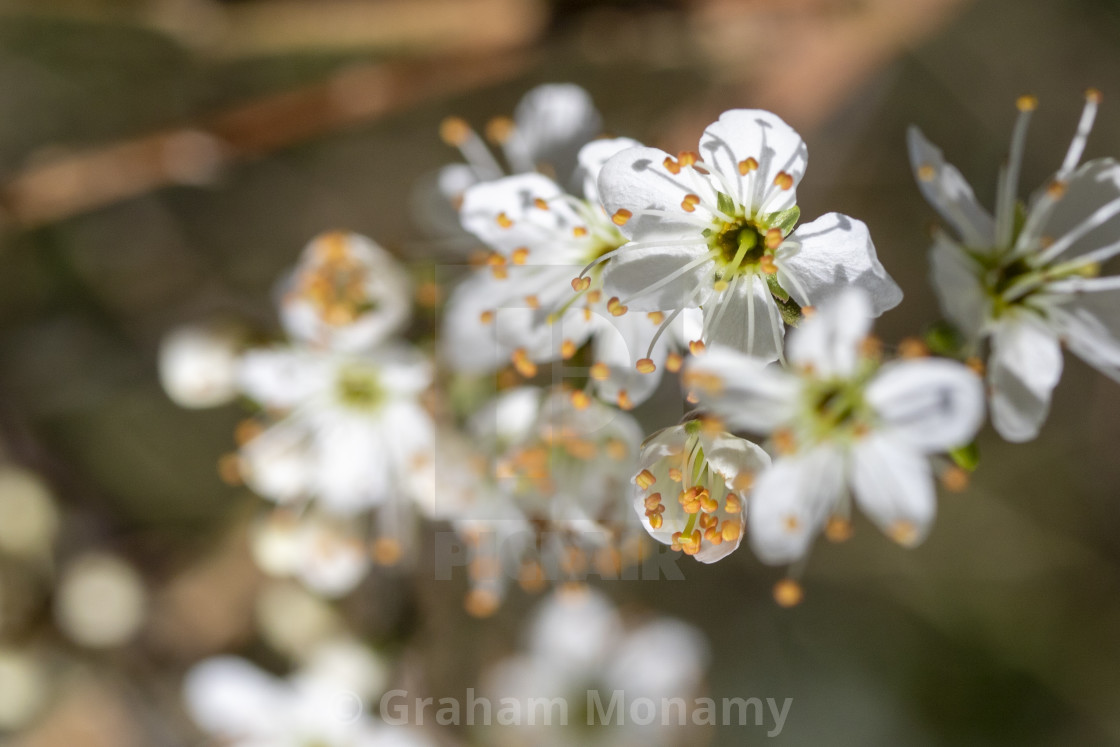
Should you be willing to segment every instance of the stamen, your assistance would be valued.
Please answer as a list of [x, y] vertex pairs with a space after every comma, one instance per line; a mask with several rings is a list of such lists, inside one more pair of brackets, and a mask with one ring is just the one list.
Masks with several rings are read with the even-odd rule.
[[529, 255], [530, 251], [527, 247], [520, 247], [511, 252], [511, 262], [516, 265], [524, 265], [526, 262]]
[[628, 309], [628, 307], [620, 302], [618, 297], [613, 297], [607, 301], [607, 308], [610, 314], [617, 317], [625, 314]]
[[637, 361], [636, 366], [637, 371], [644, 374], [652, 373], [656, 370], [656, 366], [652, 359], [648, 358], [642, 358]]
[[589, 232], [587, 228], [583, 226], [575, 226], [572, 230], [573, 236], [576, 238], [583, 238], [587, 236]]
[[591, 379], [598, 381], [604, 381], [609, 379], [610, 373], [609, 367], [604, 362], [597, 362], [590, 367], [589, 374]]
[[795, 580], [790, 578], [785, 578], [774, 585], [773, 594], [775, 601], [779, 606], [787, 608], [793, 607], [799, 604], [803, 601], [804, 595], [801, 585]]
[[1076, 132], [1062, 165], [1058, 173], [1061, 179], [1067, 177], [1077, 166], [1083, 153], [1097, 113], [1101, 99], [1101, 93], [1096, 89], [1089, 89], [1086, 93], [1086, 100]]
[[633, 409], [634, 405], [628, 394], [627, 390], [623, 389], [618, 391], [617, 399], [617, 403], [620, 408], [624, 410], [629, 410]]
[[539, 197], [534, 198], [534, 206], [539, 209], [546, 211], [550, 209], [548, 203], [543, 199]]
[[572, 278], [571, 285], [574, 291], [579, 292], [585, 291], [590, 287], [591, 281], [590, 277], [581, 276], [581, 277]]
[[936, 175], [936, 171], [933, 165], [927, 163], [919, 166], [917, 170], [917, 176], [922, 181], [928, 182], [933, 181]]
[[683, 364], [683, 358], [676, 351], [668, 354], [665, 364], [665, 367], [669, 372], [674, 373], [679, 372]]
[[851, 522], [845, 518], [834, 516], [829, 518], [824, 532], [827, 539], [837, 543], [846, 541], [851, 538], [853, 532]]
[[496, 221], [498, 225], [502, 228], [506, 229], [510, 228], [513, 224], [513, 222], [505, 212], [500, 212], [496, 217]]
[[577, 390], [571, 393], [571, 402], [574, 408], [581, 411], [587, 409], [591, 403], [591, 399], [585, 390]]
[[773, 184], [784, 191], [791, 189], [793, 185], [793, 175], [783, 171], [777, 174], [774, 180]]
[[485, 325], [492, 323], [495, 317], [495, 312], [492, 310], [484, 310], [480, 315], [480, 322]]
[[700, 355], [705, 351], [706, 347], [705, 343], [701, 340], [693, 340], [688, 343], [689, 350], [694, 355]]
[[448, 116], [440, 123], [439, 130], [440, 138], [448, 145], [455, 147], [460, 147], [471, 137], [472, 131], [468, 123], [463, 118], [452, 116]]
[[647, 317], [654, 325], [659, 325], [663, 322], [664, 318], [664, 314], [659, 311], [656, 311], [647, 313]]
[[612, 222], [619, 227], [624, 226], [632, 217], [632, 212], [626, 209], [619, 209], [612, 215]]
[[635, 483], [643, 490], [647, 490], [656, 483], [656, 479], [652, 472], [647, 469], [643, 469], [635, 478]]
[[519, 348], [512, 353], [511, 360], [514, 367], [521, 376], [525, 378], [531, 378], [535, 377], [538, 371], [537, 365], [530, 360], [526, 351], [524, 348]]
[[667, 156], [663, 161], [663, 165], [671, 174], [675, 175], [679, 174], [681, 166], [678, 162], [674, 160], [671, 156]]
[[1036, 97], [1027, 95], [1017, 99], [1017, 106], [1020, 112], [1013, 130], [1010, 153], [1006, 171], [1000, 184], [996, 212], [996, 240], [998, 248], [1010, 245], [1014, 222], [1014, 210], [1028, 127], [1031, 115], [1038, 103]]
[[485, 134], [487, 139], [492, 143], [496, 145], [501, 145], [507, 142], [512, 135], [515, 129], [515, 125], [512, 119], [506, 116], [498, 116], [491, 119], [485, 126]]
[[699, 195], [692, 193], [690, 193], [685, 195], [681, 203], [681, 208], [690, 213], [695, 211], [696, 205], [700, 204], [701, 199]]
[[573, 357], [577, 351], [577, 345], [570, 339], [564, 339], [561, 345], [561, 353], [562, 359], [567, 360]]
[[747, 159], [743, 160], [738, 163], [738, 168], [740, 175], [744, 176], [758, 169], [759, 167], [758, 161], [752, 157], [748, 157]]

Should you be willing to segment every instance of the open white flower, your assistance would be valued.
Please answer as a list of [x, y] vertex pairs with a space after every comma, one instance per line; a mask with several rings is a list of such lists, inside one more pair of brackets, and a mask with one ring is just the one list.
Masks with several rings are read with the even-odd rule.
[[993, 425], [1011, 442], [1034, 439], [1047, 415], [1052, 394], [1062, 372], [1061, 343], [1112, 379], [1120, 380], [1120, 277], [1099, 277], [1101, 264], [1120, 253], [1120, 165], [1111, 159], [1097, 159], [1078, 166], [1097, 110], [1101, 94], [1090, 90], [1076, 133], [1060, 168], [1043, 188], [1037, 191], [1025, 209], [1016, 199], [1028, 123], [1037, 102], [1031, 96], [1019, 99], [1020, 115], [1013, 132], [1010, 159], [997, 184], [997, 202], [994, 216], [981, 207], [962, 176], [915, 127], [909, 131], [910, 158], [923, 194], [956, 231], [957, 239], [938, 231], [930, 254], [935, 284], [945, 314], [964, 332], [973, 348], [986, 337], [991, 343], [988, 371]]
[[[560, 699], [575, 706], [587, 704], [590, 691], [597, 691], [605, 704], [615, 691], [623, 691], [627, 699], [648, 698], [659, 704], [665, 698], [695, 699], [701, 685], [709, 658], [708, 644], [699, 630], [678, 620], [661, 617], [650, 619], [636, 626], [627, 626], [608, 598], [591, 588], [557, 591], [540, 603], [527, 632], [526, 651], [500, 662], [485, 675], [485, 690], [492, 699], [508, 698], [525, 705], [520, 722], [492, 733], [496, 744], [530, 744], [551, 747], [598, 745], [663, 745], [687, 743], [688, 732], [664, 727], [659, 721], [643, 727], [629, 719], [614, 728], [579, 729], [543, 727], [539, 712], [532, 723], [527, 716], [534, 699]], [[569, 724], [587, 720], [569, 712]]]
[[946, 451], [970, 442], [983, 420], [983, 389], [979, 377], [963, 364], [944, 359], [905, 359], [882, 364], [865, 343], [870, 329], [872, 305], [863, 293], [852, 289], [829, 302], [792, 334], [787, 351], [791, 368], [786, 370], [729, 349], [713, 349], [689, 363], [684, 380], [705, 407], [734, 428], [773, 436], [779, 456], [756, 480], [748, 508], [750, 538], [755, 551], [767, 563], [787, 563], [804, 556], [817, 532], [831, 519], [847, 524], [852, 496], [864, 512], [891, 537], [903, 545], [912, 546], [924, 539], [937, 509], [929, 454]]
[[[673, 351], [682, 345], [684, 319], [674, 327], [664, 314], [625, 315], [601, 293], [602, 258], [627, 241], [597, 201], [596, 179], [604, 161], [637, 142], [625, 139], [593, 141], [579, 151], [586, 200], [569, 195], [553, 181], [538, 174], [524, 174], [477, 185], [466, 192], [461, 212], [463, 225], [489, 248], [488, 268], [477, 271], [456, 289], [449, 301], [442, 340], [446, 358], [462, 373], [491, 371], [510, 361], [525, 375], [534, 375], [537, 364], [571, 359], [586, 342], [594, 340], [588, 367], [594, 393], [627, 409], [647, 398], [655, 390], [663, 363], [672, 358], [671, 369], [679, 366], [680, 356]], [[590, 273], [574, 284], [571, 279], [586, 267]]]
[[747, 497], [756, 474], [770, 465], [770, 457], [759, 447], [751, 442], [710, 427], [700, 419], [665, 429], [653, 435], [643, 444], [638, 473], [634, 479], [634, 506], [650, 536], [705, 563], [715, 562], [736, 550], [741, 542], [746, 515]]
[[407, 323], [410, 315], [410, 279], [390, 254], [370, 239], [354, 233], [328, 232], [317, 237], [308, 244], [295, 268], [281, 286], [280, 315], [286, 331], [293, 338], [309, 345], [347, 352], [367, 350], [383, 342]]
[[430, 382], [430, 364], [416, 351], [400, 344], [364, 354], [346, 354], [292, 347], [253, 350], [245, 355], [240, 379], [243, 391], [264, 408], [270, 419], [278, 418], [241, 446], [240, 454], [248, 486], [264, 496], [281, 504], [314, 498], [322, 511], [345, 516], [378, 506], [383, 522], [400, 521], [410, 502], [424, 498], [431, 487], [416, 479], [421, 467], [433, 459], [433, 425], [417, 398]]
[[184, 681], [184, 695], [188, 711], [200, 729], [227, 744], [237, 747], [305, 747], [310, 744], [328, 747], [424, 747], [433, 743], [419, 729], [386, 725], [361, 713], [363, 703], [348, 677], [324, 677], [322, 669], [311, 669], [287, 679], [277, 678], [244, 659], [226, 656], [208, 659], [195, 666]]
[[781, 355], [784, 325], [783, 314], [796, 314], [797, 308], [820, 304], [848, 285], [866, 289], [876, 315], [898, 303], [902, 293], [880, 264], [865, 224], [834, 212], [793, 230], [800, 216], [795, 193], [807, 165], [807, 150], [799, 135], [776, 115], [760, 110], [730, 110], [705, 130], [697, 152], [682, 152], [675, 157], [655, 148], [635, 147], [613, 156], [603, 168], [598, 184], [604, 206], [630, 242], [609, 256], [603, 279], [604, 290], [617, 310], [668, 311], [699, 307], [703, 309], [703, 344], [728, 346], [771, 361]]

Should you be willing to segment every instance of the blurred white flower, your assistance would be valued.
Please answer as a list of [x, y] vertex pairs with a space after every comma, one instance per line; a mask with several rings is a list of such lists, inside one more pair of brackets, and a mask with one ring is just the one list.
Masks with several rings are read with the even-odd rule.
[[[592, 141], [579, 154], [586, 192], [583, 199], [568, 194], [552, 180], [538, 174], [518, 175], [476, 185], [466, 191], [461, 211], [462, 224], [491, 250], [485, 267], [474, 272], [453, 293], [447, 307], [442, 339], [444, 355], [461, 373], [489, 372], [511, 361], [521, 374], [532, 377], [538, 364], [571, 358], [589, 339], [594, 341], [590, 365], [593, 392], [627, 409], [649, 397], [659, 380], [663, 362], [683, 343], [683, 320], [673, 328], [674, 319], [657, 312], [646, 315], [624, 315], [603, 296], [601, 279], [604, 259], [626, 241], [598, 202], [595, 185], [599, 170], [612, 154], [638, 144], [626, 138]], [[667, 327], [675, 333], [663, 336]]]
[[1120, 253], [1120, 165], [1111, 159], [1097, 159], [1078, 166], [1099, 105], [1100, 93], [1090, 90], [1078, 127], [1060, 168], [1024, 207], [1016, 198], [1029, 118], [1037, 103], [1033, 97], [1019, 98], [1020, 114], [1013, 133], [1009, 162], [999, 178], [994, 216], [981, 207], [959, 171], [913, 126], [909, 132], [910, 158], [922, 193], [957, 232], [957, 239], [938, 231], [930, 254], [935, 284], [944, 312], [964, 333], [973, 349], [985, 338], [992, 344], [987, 368], [993, 426], [1009, 441], [1025, 441], [1036, 437], [1049, 410], [1051, 396], [1062, 372], [1061, 343], [1110, 378], [1120, 381], [1120, 276], [1100, 277], [1101, 264]]
[[724, 345], [770, 361], [781, 356], [785, 313], [825, 301], [844, 287], [855, 285], [868, 291], [876, 315], [898, 304], [902, 293], [880, 264], [865, 224], [834, 212], [794, 230], [800, 215], [794, 194], [807, 165], [807, 150], [799, 135], [776, 115], [760, 110], [730, 110], [704, 131], [697, 152], [682, 152], [675, 157], [655, 148], [637, 147], [620, 152], [604, 164], [598, 187], [605, 208], [630, 242], [617, 250], [604, 270], [603, 287], [616, 309], [648, 312], [703, 308], [702, 343]]
[[221, 405], [230, 401], [237, 395], [237, 370], [242, 341], [238, 332], [230, 326], [193, 324], [180, 327], [167, 334], [161, 342], [159, 353], [159, 373], [162, 386], [169, 397], [178, 405], [185, 408], [203, 408]]
[[554, 592], [537, 608], [528, 631], [526, 651], [496, 664], [487, 674], [485, 688], [492, 698], [511, 698], [520, 703], [531, 703], [530, 699], [560, 699], [568, 704], [568, 726], [549, 726], [526, 719], [521, 723], [492, 732], [498, 744], [529, 744], [551, 747], [573, 745], [660, 745], [693, 743], [674, 730], [656, 722], [646, 727], [625, 719], [621, 725], [586, 727], [590, 715], [582, 712], [589, 702], [589, 692], [595, 692], [605, 704], [617, 690], [625, 693], [626, 699], [648, 698], [659, 704], [666, 698], [694, 699], [699, 693], [709, 659], [709, 649], [702, 633], [688, 624], [669, 618], [654, 618], [628, 628], [610, 601], [598, 591], [585, 587]]
[[0, 700], [0, 731], [13, 732], [22, 728], [38, 715], [47, 703], [50, 692], [49, 679], [43, 662], [31, 652], [4, 648], [0, 650], [0, 692], [3, 696]]
[[101, 553], [89, 553], [76, 559], [65, 568], [55, 593], [55, 618], [60, 629], [76, 643], [92, 648], [111, 648], [125, 644], [139, 632], [147, 613], [147, 595], [141, 577], [133, 567], [117, 557]]
[[755, 475], [770, 465], [770, 457], [754, 443], [710, 427], [703, 420], [694, 420], [685, 424], [665, 429], [653, 435], [643, 444], [633, 491], [634, 507], [652, 538], [707, 563], [715, 562], [736, 550], [741, 542], [746, 515], [747, 498]]
[[714, 348], [691, 362], [683, 379], [704, 407], [725, 420], [730, 428], [771, 435], [779, 457], [756, 479], [748, 508], [750, 536], [755, 551], [767, 563], [788, 563], [804, 556], [817, 532], [831, 519], [847, 524], [852, 495], [863, 511], [897, 542], [910, 547], [924, 539], [936, 511], [934, 484], [927, 455], [967, 444], [983, 422], [983, 388], [980, 380], [967, 366], [945, 359], [899, 360], [882, 365], [866, 343], [873, 315], [871, 303], [863, 292], [851, 289], [829, 302], [791, 334], [788, 347], [789, 371], [729, 349]]
[[525, 94], [514, 110], [513, 118], [499, 117], [492, 119], [486, 127], [486, 137], [500, 149], [504, 167], [479, 134], [460, 117], [449, 117], [441, 124], [440, 133], [443, 140], [460, 151], [466, 163], [448, 165], [420, 183], [413, 197], [413, 210], [417, 224], [433, 236], [453, 237], [461, 234], [457, 212], [465, 191], [474, 184], [498, 179], [508, 174], [536, 172], [549, 176], [570, 189], [578, 178], [577, 155], [581, 147], [599, 134], [602, 124], [601, 117], [588, 93], [575, 84], [544, 84], [534, 88]]
[[280, 315], [287, 333], [294, 339], [313, 346], [328, 348], [340, 352], [358, 352], [369, 349], [383, 342], [407, 323], [411, 312], [410, 281], [395, 259], [372, 240], [357, 234], [337, 231], [321, 234], [308, 244], [295, 268], [281, 286]]
[[430, 364], [413, 348], [396, 345], [360, 355], [291, 347], [252, 350], [244, 355], [239, 382], [244, 392], [277, 419], [243, 445], [240, 452], [247, 485], [265, 497], [282, 504], [314, 498], [321, 510], [345, 517], [374, 507], [384, 507], [385, 519], [399, 519], [431, 486], [415, 479], [422, 466], [433, 458], [433, 425], [418, 398], [431, 382]]
[[49, 559], [58, 530], [59, 517], [53, 494], [44, 481], [32, 472], [10, 465], [2, 465], [0, 469], [0, 552], [29, 559]]
[[561, 389], [548, 393], [529, 386], [506, 391], [470, 418], [468, 430], [480, 461], [475, 479], [480, 488], [473, 502], [461, 508], [453, 523], [471, 547], [471, 579], [474, 590], [467, 607], [477, 614], [493, 612], [508, 579], [518, 579], [525, 588], [537, 591], [548, 582], [618, 572], [619, 549], [637, 530], [628, 506], [620, 499], [632, 474], [642, 434], [637, 422], [629, 415], [595, 401], [578, 408]]
[[371, 566], [369, 543], [343, 520], [312, 511], [309, 515], [300, 516], [281, 510], [254, 525], [251, 534], [251, 547], [258, 566], [267, 573], [280, 577], [289, 576], [297, 578], [315, 593], [330, 598], [343, 596], [353, 590], [367, 574]]
[[385, 725], [365, 715], [363, 697], [353, 690], [345, 677], [338, 680], [309, 671], [301, 672], [287, 679], [278, 678], [265, 672], [246, 660], [234, 657], [216, 657], [197, 664], [188, 674], [184, 683], [184, 694], [189, 713], [202, 730], [225, 743], [242, 747], [305, 747], [310, 744], [325, 747], [423, 747], [432, 743], [419, 730]]

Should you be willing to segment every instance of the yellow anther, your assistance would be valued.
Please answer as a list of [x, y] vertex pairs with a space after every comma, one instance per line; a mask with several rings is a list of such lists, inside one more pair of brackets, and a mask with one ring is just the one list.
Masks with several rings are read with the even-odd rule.
[[485, 134], [487, 139], [495, 144], [501, 144], [506, 142], [512, 135], [515, 129], [515, 125], [512, 119], [506, 116], [499, 116], [491, 119], [485, 126]]
[[476, 618], [484, 618], [492, 616], [497, 610], [500, 604], [500, 600], [497, 595], [493, 591], [482, 589], [473, 589], [467, 595], [464, 601], [464, 607], [468, 614]]
[[681, 166], [691, 166], [701, 161], [701, 157], [700, 154], [694, 151], [681, 151], [678, 155], [678, 159], [677, 159]]
[[527, 247], [520, 247], [511, 252], [511, 262], [515, 265], [524, 265], [526, 262], [529, 255], [530, 251]]
[[441, 294], [440, 286], [435, 281], [423, 281], [417, 285], [415, 293], [416, 302], [421, 306], [428, 308], [433, 308], [437, 306], [440, 300]]
[[779, 454], [788, 455], [796, 452], [797, 448], [796, 440], [792, 432], [787, 429], [779, 429], [774, 432], [773, 439], [775, 447]]
[[670, 156], [668, 156], [664, 159], [663, 164], [667, 171], [675, 175], [680, 173], [680, 164]]
[[391, 566], [397, 564], [400, 560], [403, 554], [403, 549], [401, 543], [393, 537], [382, 537], [375, 540], [371, 549], [371, 553], [374, 560], [377, 564], [384, 566]]
[[578, 410], [584, 410], [591, 405], [591, 399], [585, 390], [577, 390], [572, 392], [571, 397], [571, 402], [574, 408]]
[[583, 276], [583, 277], [572, 278], [571, 285], [574, 291], [579, 292], [585, 291], [590, 287], [591, 281], [590, 277]]
[[683, 363], [683, 357], [677, 353], [673, 352], [666, 357], [665, 368], [670, 372], [675, 373], [679, 371]]
[[917, 338], [909, 337], [900, 341], [898, 348], [898, 353], [901, 358], [908, 359], [922, 358], [927, 357], [930, 353], [928, 346], [925, 342]]
[[739, 173], [744, 176], [753, 171], [757, 170], [759, 166], [758, 161], [752, 157], [748, 157], [748, 158], [739, 162], [738, 167]]
[[704, 532], [704, 539], [713, 545], [719, 545], [723, 543], [722, 535], [718, 527], [714, 526], [710, 526]]
[[661, 505], [661, 493], [652, 493], [644, 499], [644, 505], [647, 510], [651, 510], [656, 508]]
[[257, 436], [264, 430], [263, 426], [257, 421], [250, 418], [240, 421], [235, 428], [234, 437], [237, 444], [242, 446], [253, 440]]
[[588, 236], [588, 229], [583, 226], [575, 226], [572, 230], [574, 237], [578, 238], [582, 238]]
[[706, 347], [702, 340], [693, 340], [688, 343], [689, 350], [694, 355], [700, 355], [705, 351]]
[[[755, 478], [753, 473], [744, 471], [739, 473], [731, 480], [731, 485], [734, 490], [740, 493], [748, 492], [753, 486]], [[734, 496], [729, 495], [729, 500]], [[737, 496], [735, 501], [738, 502]]]
[[511, 360], [518, 374], [525, 378], [531, 378], [537, 375], [538, 370], [536, 364], [530, 360], [525, 349], [519, 348], [511, 355]]
[[1095, 103], [1100, 103], [1103, 97], [1101, 92], [1098, 88], [1091, 87], [1086, 90], [1085, 97], [1088, 101]]
[[801, 585], [796, 581], [789, 578], [785, 578], [778, 582], [773, 589], [773, 596], [776, 603], [782, 607], [789, 608], [798, 605], [803, 601], [804, 595]]
[[492, 310], [484, 310], [480, 315], [479, 319], [482, 324], [488, 324], [492, 323], [495, 317], [495, 312]]
[[664, 320], [664, 314], [659, 311], [655, 311], [647, 313], [647, 318], [655, 325], [660, 325]]
[[643, 469], [634, 479], [636, 484], [643, 490], [646, 490], [656, 483], [656, 479], [652, 472], [647, 469]]
[[642, 358], [637, 361], [636, 366], [637, 371], [644, 374], [652, 373], [656, 370], [656, 366], [652, 359], [648, 358]]
[[696, 207], [700, 201], [699, 195], [690, 193], [685, 195], [681, 203], [681, 208], [687, 212], [694, 212]]
[[625, 225], [632, 217], [632, 212], [626, 209], [619, 209], [612, 215], [612, 222], [620, 227]]
[[618, 392], [617, 399], [617, 403], [620, 408], [624, 410], [629, 410], [633, 409], [634, 405], [628, 394], [627, 390], [622, 389]]
[[1059, 180], [1053, 180], [1047, 187], [1047, 193], [1049, 197], [1056, 200], [1062, 198], [1066, 193], [1068, 186], [1066, 182]]
[[881, 357], [882, 349], [883, 345], [881, 340], [873, 335], [869, 335], [860, 342], [859, 349], [860, 355], [866, 358], [873, 359], [877, 359]]
[[796, 533], [801, 527], [800, 519], [796, 516], [791, 514], [784, 517], [783, 525], [786, 531], [790, 533]]
[[834, 516], [829, 518], [824, 531], [826, 538], [834, 542], [843, 542], [851, 538], [853, 532], [851, 522], [845, 518]]
[[736, 540], [740, 537], [742, 530], [741, 522], [737, 520], [729, 520], [722, 523], [721, 534], [724, 541], [731, 542]]
[[773, 258], [773, 257], [766, 255], [759, 259], [759, 268], [764, 274], [771, 275], [776, 274], [778, 270]]
[[889, 527], [887, 532], [889, 537], [899, 544], [906, 546], [912, 545], [917, 541], [919, 534], [917, 527], [911, 522], [904, 520], [898, 520]]
[[562, 342], [560, 350], [562, 359], [567, 360], [574, 356], [577, 351], [577, 347], [574, 341], [566, 339]]
[[976, 356], [971, 356], [965, 360], [965, 364], [978, 375], [982, 377], [986, 372], [986, 366], [984, 361], [980, 358]]
[[701, 497], [700, 502], [701, 510], [708, 514], [713, 514], [719, 510], [718, 502], [706, 492]]
[[538, 593], [544, 590], [547, 586], [547, 582], [542, 567], [537, 562], [529, 562], [522, 565], [518, 579], [519, 584], [524, 591], [531, 594]]
[[730, 493], [726, 496], [724, 508], [725, 512], [732, 514], [736, 514], [741, 512], [742, 504], [738, 496], [734, 493]]
[[622, 316], [627, 312], [628, 308], [627, 306], [621, 304], [618, 297], [613, 297], [607, 301], [607, 309], [612, 316]]
[[917, 175], [920, 180], [926, 182], [932, 181], [936, 175], [936, 170], [934, 166], [927, 163], [919, 166], [917, 170]]
[[538, 309], [540, 306], [539, 298], [535, 295], [527, 295], [524, 300], [527, 306], [531, 309]]
[[472, 131], [468, 123], [460, 117], [451, 116], [444, 119], [441, 123], [439, 129], [439, 133], [442, 140], [450, 146], [457, 147], [465, 143], [472, 136]]
[[773, 184], [783, 190], [790, 190], [793, 186], [794, 180], [792, 175], [784, 171], [778, 173], [775, 177]]
[[608, 456], [612, 459], [617, 461], [621, 461], [629, 457], [630, 451], [626, 443], [620, 439], [611, 439], [607, 444], [606, 448]]
[[725, 291], [729, 288], [729, 282], [723, 279], [718, 279], [713, 284], [713, 290], [718, 293], [721, 293]]
[[502, 228], [506, 229], [510, 228], [513, 224], [513, 222], [505, 212], [500, 212], [496, 217], [496, 221], [498, 225]]
[[1023, 112], [1036, 110], [1038, 104], [1038, 100], [1036, 96], [1032, 95], [1023, 95], [1017, 98], [1016, 105], [1019, 111]]
[[816, 313], [816, 308], [812, 306], [805, 306], [801, 308], [801, 313], [803, 318], [806, 319], [812, 318]]
[[586, 300], [588, 304], [594, 304], [599, 302], [602, 296], [602, 290], [594, 290], [587, 293]]
[[775, 249], [781, 245], [784, 237], [780, 229], [776, 228], [771, 228], [766, 233], [764, 241], [766, 247], [770, 249]]
[[681, 470], [677, 468], [670, 468], [668, 472], [669, 478], [674, 482], [678, 483], [682, 482], [683, 476]]
[[648, 519], [651, 529], [658, 530], [662, 528], [663, 524], [663, 518], [661, 514], [653, 514], [648, 517]]
[[943, 486], [951, 492], [957, 493], [962, 492], [968, 487], [970, 479], [968, 471], [953, 465], [946, 468], [940, 475], [940, 480]]

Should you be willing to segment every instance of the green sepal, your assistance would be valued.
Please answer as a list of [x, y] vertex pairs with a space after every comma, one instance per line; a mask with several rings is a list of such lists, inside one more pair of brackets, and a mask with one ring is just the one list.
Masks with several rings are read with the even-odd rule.
[[794, 206], [785, 210], [760, 216], [758, 220], [758, 225], [768, 230], [775, 228], [780, 229], [783, 236], [787, 235], [791, 232], [798, 222], [800, 217], [800, 210], [798, 206]]
[[949, 456], [958, 467], [968, 472], [973, 472], [978, 467], [980, 459], [980, 454], [976, 442], [971, 443], [948, 451]]
[[926, 331], [924, 340], [932, 353], [939, 356], [953, 358], [959, 358], [965, 342], [963, 336], [955, 325], [947, 321], [938, 321]]
[[775, 274], [766, 274], [765, 276], [768, 287], [773, 296], [782, 303], [788, 303], [790, 300], [790, 294], [779, 284]]
[[734, 217], [736, 211], [736, 207], [734, 202], [730, 196], [721, 192], [717, 192], [717, 209], [728, 216]]
[[803, 318], [800, 306], [791, 298], [784, 300], [778, 297], [774, 298], [780, 312], [782, 318], [786, 325], [793, 327], [797, 327]]

